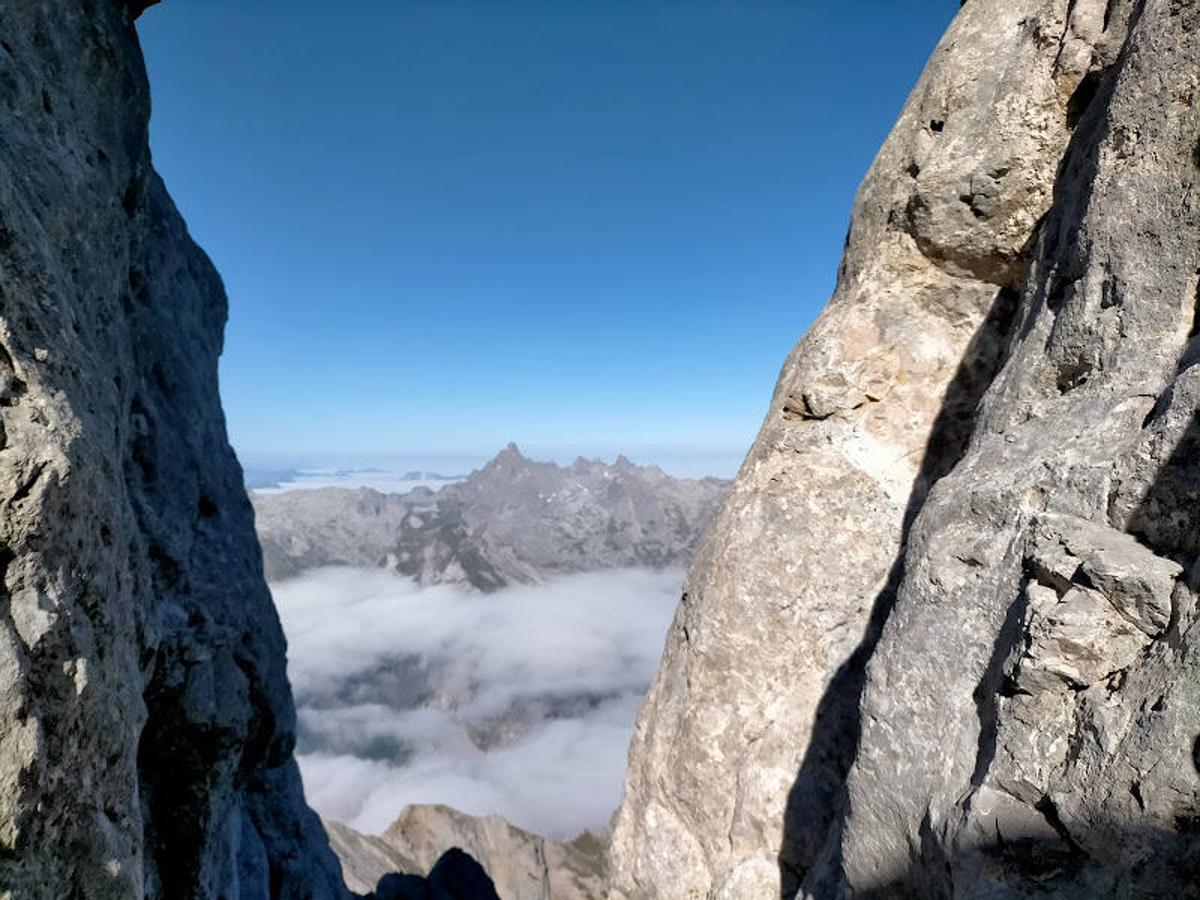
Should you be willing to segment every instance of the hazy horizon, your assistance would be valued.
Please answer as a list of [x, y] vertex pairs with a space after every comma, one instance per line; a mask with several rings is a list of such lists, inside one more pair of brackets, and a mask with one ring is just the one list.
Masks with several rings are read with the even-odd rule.
[[[507, 443], [485, 452], [351, 452], [339, 451], [317, 452], [239, 453], [239, 458], [247, 474], [269, 472], [299, 472], [312, 474], [346, 472], [395, 474], [417, 471], [446, 476], [464, 476], [487, 462], [504, 449]], [[683, 478], [716, 477], [732, 479], [749, 448], [686, 448], [546, 447], [513, 441], [527, 458], [567, 466], [579, 458], [611, 463], [623, 456], [639, 466], [657, 466], [671, 476]]]

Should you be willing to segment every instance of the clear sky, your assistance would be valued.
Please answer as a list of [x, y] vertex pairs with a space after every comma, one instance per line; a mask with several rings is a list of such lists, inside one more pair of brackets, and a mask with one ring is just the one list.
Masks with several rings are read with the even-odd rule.
[[170, 0], [145, 12], [139, 26], [154, 88], [152, 143], [157, 164], [196, 237], [223, 272], [232, 307], [220, 377], [233, 441], [244, 458], [491, 452], [512, 439], [532, 449], [652, 455], [658, 451], [742, 452], [759, 427], [779, 365], [831, 292], [855, 189], [959, 2], [955, 0], [719, 0]]

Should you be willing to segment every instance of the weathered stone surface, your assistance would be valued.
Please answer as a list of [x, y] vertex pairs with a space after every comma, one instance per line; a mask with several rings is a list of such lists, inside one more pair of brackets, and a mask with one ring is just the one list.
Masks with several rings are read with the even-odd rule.
[[[660, 670], [636, 728], [624, 800], [613, 837], [613, 888], [615, 897], [767, 897], [793, 892], [822, 856], [859, 736], [859, 700], [866, 664], [896, 595], [907, 530], [932, 484], [952, 468], [969, 445], [977, 403], [1005, 359], [1041, 220], [1053, 205], [1059, 165], [1103, 73], [1121, 53], [1132, 3], [1099, 0], [969, 0], [944, 38], [858, 194], [837, 292], [785, 364], [766, 423], [697, 555]], [[960, 534], [962, 565], [987, 571], [1005, 561], [1005, 545], [972, 525]], [[1053, 382], [1085, 376], [1064, 366]], [[878, 799], [897, 786], [873, 784]]]
[[703, 530], [728, 489], [728, 482], [717, 478], [674, 479], [655, 466], [638, 466], [621, 456], [611, 465], [581, 458], [568, 467], [528, 459], [512, 444], [464, 480], [435, 491], [423, 487], [406, 494], [386, 494], [368, 489], [297, 490], [253, 495], [267, 576], [272, 582], [324, 565], [388, 566], [425, 584], [456, 584], [488, 592], [511, 584], [536, 583], [564, 574], [628, 567], [682, 567], [690, 561]]
[[1077, 688], [1085, 688], [1128, 668], [1148, 643], [1146, 637], [1115, 610], [1102, 594], [1088, 588], [1073, 586], [1060, 598], [1052, 592], [1038, 591], [1028, 586], [1029, 612], [1025, 625], [1028, 642], [1017, 683], [1021, 687], [1035, 689], [1047, 687], [1047, 676], [1058, 678]]
[[[1200, 798], [1194, 753], [1200, 722], [1195, 568], [1200, 457], [1196, 452], [1200, 375], [1194, 352], [1197, 271], [1200, 267], [1200, 191], [1195, 154], [1200, 137], [1200, 9], [1169, 0], [1139, 2], [1121, 52], [1078, 121], [1020, 300], [1017, 332], [1002, 370], [984, 397], [970, 449], [954, 471], [935, 486], [917, 518], [905, 555], [903, 583], [867, 670], [860, 739], [846, 787], [846, 806], [815, 884], [833, 884], [854, 897], [887, 886], [893, 896], [1197, 896], [1200, 852], [1194, 829]], [[1060, 562], [1034, 564], [1050, 522], [1062, 525]], [[1061, 679], [1028, 678], [1028, 670], [1049, 662]], [[1046, 587], [1062, 597], [1026, 587], [1049, 571]], [[1039, 813], [1056, 836], [1028, 824]], [[998, 819], [996, 794], [1012, 797]], [[981, 542], [994, 550], [985, 560], [975, 554]]]
[[194, 243], [150, 164], [147, 137], [149, 95], [132, 19], [145, 2], [44, 0], [0, 3], [0, 521], [0, 896], [31, 900], [71, 898], [343, 898], [347, 894], [317, 818], [305, 807], [292, 754], [294, 715], [285, 673], [285, 644], [261, 572], [249, 504], [225, 432], [216, 381], [227, 304], [218, 275]]
[[[1200, 9], [1172, 0], [1006, 4], [967, 2], [860, 193], [839, 292], [786, 366], [771, 416], [700, 554], [659, 677], [641, 720], [613, 845], [617, 896], [804, 897], [1088, 897], [1200, 895], [1199, 671], [1200, 375], [1196, 296], [1200, 256]], [[966, 405], [953, 405], [959, 380], [938, 383], [907, 360], [880, 366], [884, 336], [859, 341], [863, 325], [929, 313], [912, 286], [920, 266], [895, 270], [898, 250], [881, 236], [908, 237], [941, 273], [953, 272], [960, 285], [937, 296], [940, 315], [959, 310], [972, 284], [1003, 284], [1016, 300], [1011, 331], [953, 343], [928, 326], [909, 335], [910, 347], [937, 347], [969, 374]], [[921, 139], [931, 90], [960, 92], [931, 130], [944, 138], [965, 120], [972, 138], [913, 165], [918, 184], [910, 189], [896, 166]], [[1010, 147], [1009, 131], [1041, 147], [1000, 178], [975, 160]], [[875, 433], [877, 452], [855, 456], [853, 436], [896, 402], [908, 426]], [[922, 417], [896, 393], [916, 378], [940, 409]], [[886, 449], [906, 434], [920, 471], [888, 467]], [[854, 460], [876, 463], [870, 479], [846, 475]], [[874, 617], [868, 621], [864, 577], [876, 578]], [[895, 197], [908, 189], [920, 195], [897, 216]], [[1009, 198], [1003, 188], [1013, 172], [1028, 180]], [[877, 386], [879, 370], [895, 372], [892, 390]], [[920, 183], [936, 172], [946, 188]], [[951, 184], [970, 218], [951, 203]], [[891, 262], [888, 278], [867, 279]]]
[[503, 900], [599, 900], [604, 894], [606, 879], [605, 842], [587, 833], [568, 843], [553, 842], [515, 827], [498, 816], [470, 817], [445, 806], [408, 806], [382, 836], [365, 836], [339, 823], [326, 823], [334, 850], [340, 858], [351, 889], [368, 891], [384, 873], [391, 871], [413, 873], [428, 872], [447, 849], [455, 846], [467, 852], [485, 868]]
[[1030, 530], [1035, 549], [1030, 560], [1039, 572], [1051, 576], [1050, 582], [1064, 588], [1075, 580], [1095, 587], [1126, 618], [1150, 636], [1158, 636], [1168, 627], [1172, 613], [1172, 595], [1183, 568], [1179, 563], [1162, 557], [1130, 535], [1107, 526], [1072, 516], [1043, 515], [1035, 518]]

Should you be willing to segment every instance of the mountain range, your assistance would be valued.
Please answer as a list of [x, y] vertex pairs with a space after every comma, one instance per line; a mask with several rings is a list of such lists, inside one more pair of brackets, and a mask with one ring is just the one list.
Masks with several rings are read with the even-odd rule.
[[677, 479], [654, 466], [638, 466], [622, 456], [612, 464], [581, 458], [568, 466], [530, 460], [512, 443], [464, 480], [433, 490], [423, 486], [404, 494], [388, 494], [366, 488], [328, 488], [252, 494], [267, 580], [279, 581], [325, 565], [382, 566], [415, 578], [421, 585], [456, 584], [487, 593], [509, 585], [539, 583], [560, 575], [607, 569], [637, 567], [661, 568], [686, 565], [730, 483], [717, 478]]
[[[373, 898], [490, 898], [513, 875], [539, 900], [558, 898], [561, 866], [586, 895], [621, 900], [807, 898], [1200, 898], [1200, 314], [1200, 5], [1179, 0], [972, 0], [963, 3], [857, 195], [835, 295], [786, 361], [762, 429], [725, 503], [723, 482], [679, 482], [629, 463], [534, 464], [512, 447], [467, 479], [436, 492], [304, 491], [255, 498], [267, 572], [276, 580], [315, 566], [370, 565], [483, 591], [603, 566], [663, 566], [695, 555], [660, 667], [639, 714], [607, 855], [592, 840], [562, 844], [434, 807], [407, 811], [383, 836], [360, 838], [333, 825], [334, 845], [303, 794], [287, 647], [217, 392], [227, 296], [153, 169], [148, 141], [150, 94], [134, 20], [153, 0], [0, 2], [0, 508], [0, 895], [23, 900], [198, 900], [202, 898], [351, 900], [379, 874]], [[363, 662], [362, 621], [313, 604], [319, 629], [360, 630], [328, 654], [336, 666]], [[524, 656], [533, 643], [457, 620], [441, 632]], [[413, 631], [385, 599], [372, 634], [375, 656]], [[615, 632], [592, 657], [621, 669], [628, 634]], [[538, 768], [540, 794], [563, 804], [562, 784]], [[445, 624], [453, 601], [408, 608]], [[582, 626], [617, 618], [588, 608]], [[459, 847], [487, 860], [492, 880]]]

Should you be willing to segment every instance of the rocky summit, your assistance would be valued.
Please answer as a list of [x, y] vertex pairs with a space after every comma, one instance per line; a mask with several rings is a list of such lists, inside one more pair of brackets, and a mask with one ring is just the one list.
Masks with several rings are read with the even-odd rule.
[[267, 577], [274, 581], [327, 565], [387, 566], [424, 584], [455, 584], [490, 592], [510, 584], [541, 583], [557, 575], [636, 566], [663, 568], [686, 565], [728, 487], [723, 479], [676, 479], [654, 466], [637, 466], [622, 456], [611, 465], [581, 458], [568, 467], [530, 460], [513, 443], [464, 480], [434, 491], [422, 487], [405, 494], [386, 494], [370, 489], [329, 488], [253, 494]]

